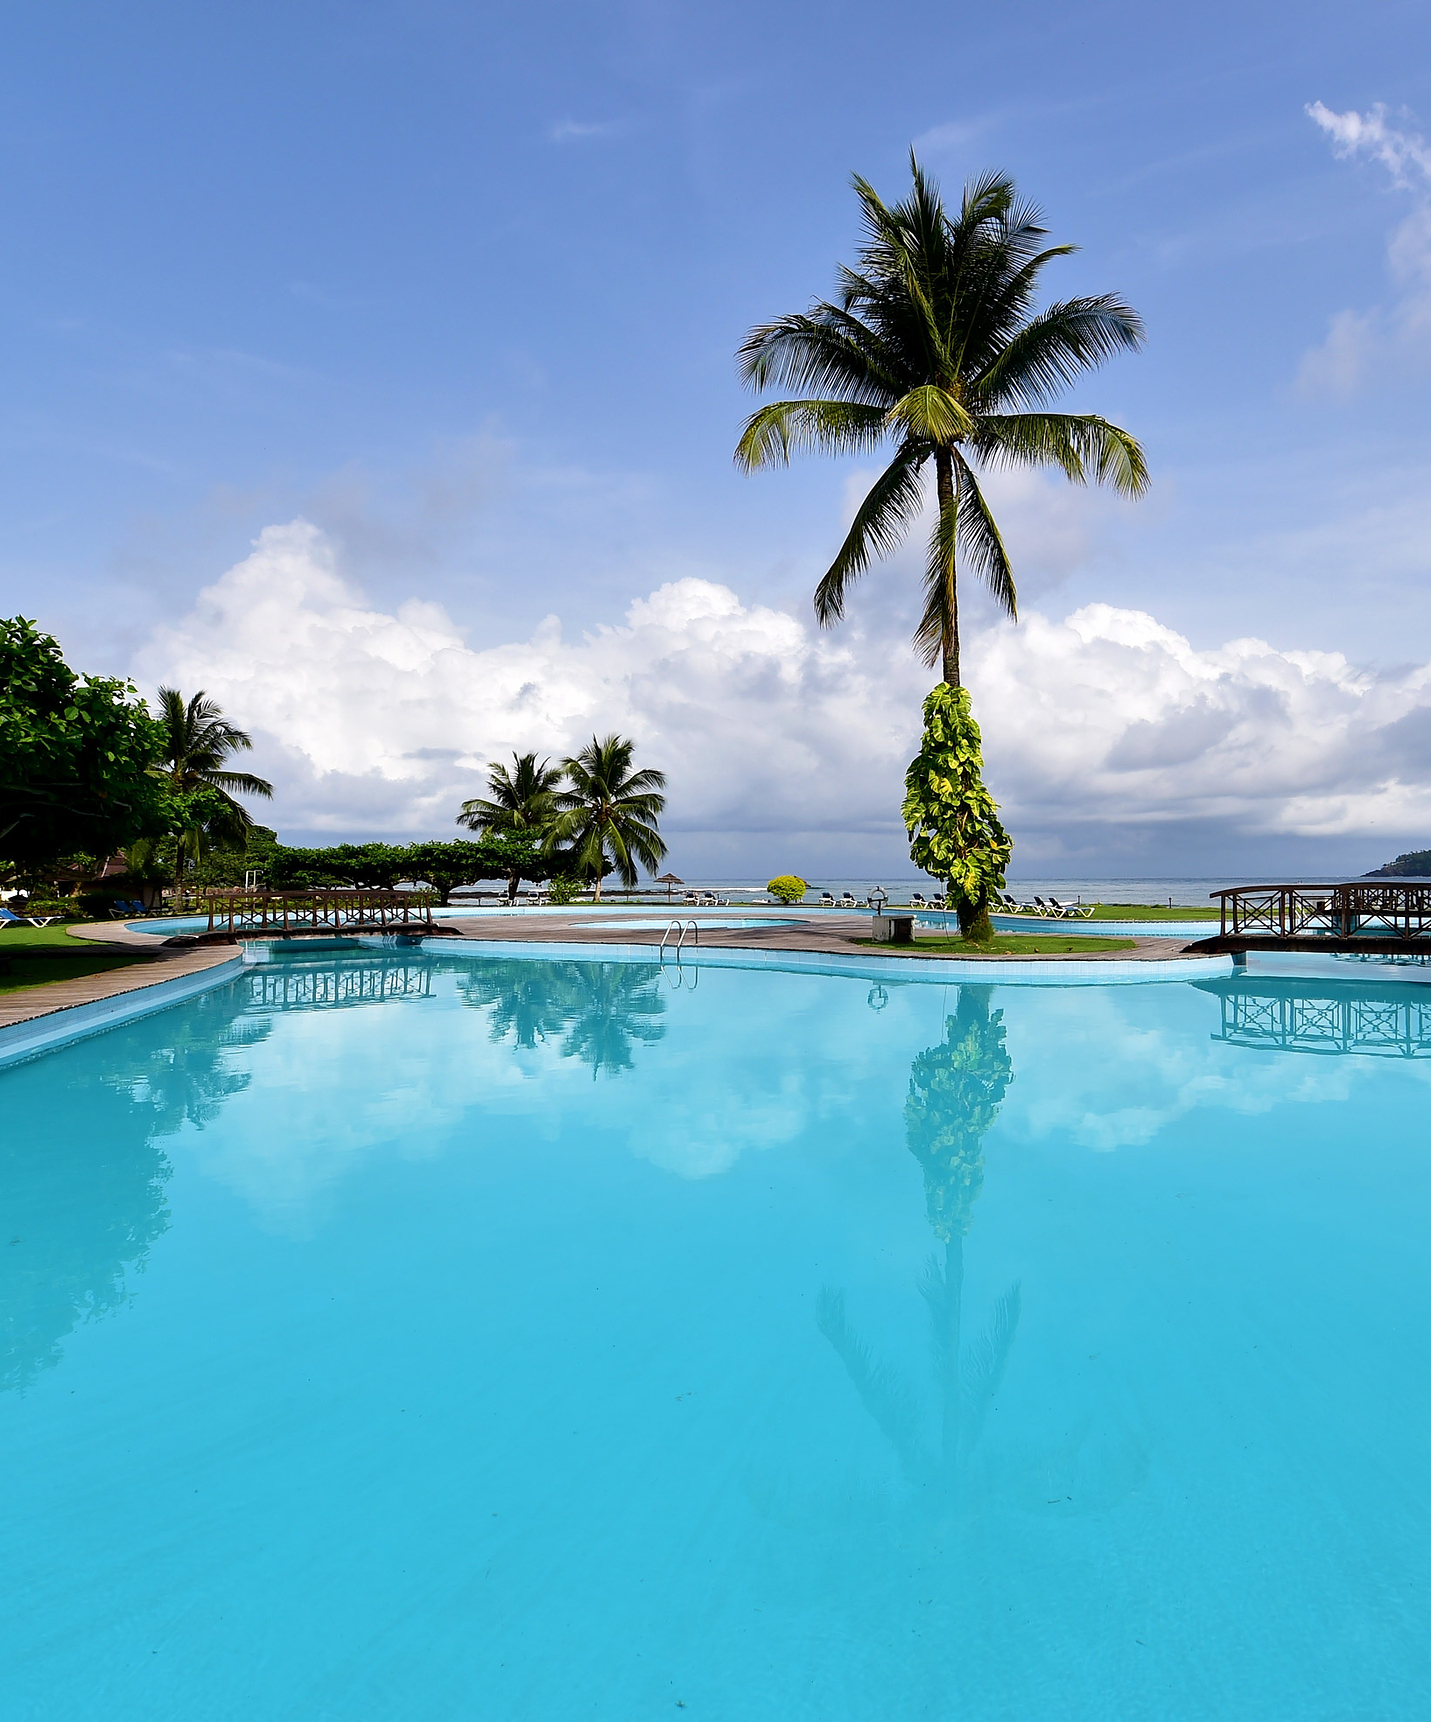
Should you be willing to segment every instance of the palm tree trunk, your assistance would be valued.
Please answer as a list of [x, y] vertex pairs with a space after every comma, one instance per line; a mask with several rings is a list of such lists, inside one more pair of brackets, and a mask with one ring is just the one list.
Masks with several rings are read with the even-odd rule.
[[[945, 574], [944, 614], [945, 622], [942, 646], [943, 680], [952, 687], [960, 686], [960, 676], [957, 577], [952, 548]], [[952, 456], [947, 449], [935, 449], [937, 496], [941, 518], [951, 518], [955, 512], [955, 491]], [[951, 531], [950, 542], [952, 547], [954, 539]]]

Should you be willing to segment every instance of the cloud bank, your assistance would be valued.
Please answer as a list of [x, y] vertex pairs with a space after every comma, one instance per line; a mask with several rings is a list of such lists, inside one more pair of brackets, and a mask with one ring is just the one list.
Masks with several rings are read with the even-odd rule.
[[[798, 841], [868, 839], [892, 863], [904, 854], [897, 812], [928, 676], [902, 639], [880, 639], [850, 624], [833, 634], [704, 579], [676, 579], [630, 604], [622, 620], [571, 640], [552, 615], [526, 641], [469, 642], [439, 606], [414, 599], [390, 611], [370, 606], [342, 571], [332, 542], [302, 520], [265, 529], [250, 555], [202, 593], [190, 614], [156, 632], [136, 666], [143, 681], [205, 689], [256, 736], [255, 766], [279, 786], [272, 816], [286, 836], [451, 833], [458, 802], [479, 790], [484, 766], [518, 748], [562, 754], [596, 731], [635, 736], [641, 760], [667, 769], [672, 852], [697, 853], [709, 865], [775, 866]], [[1376, 855], [1394, 834], [1431, 830], [1431, 664], [1371, 671], [1332, 653], [1298, 651], [1247, 638], [1202, 651], [1146, 613], [1093, 603], [1059, 620], [1036, 611], [976, 633], [966, 651], [990, 774], [1026, 860], [1093, 854], [1111, 830], [1326, 838], [1375, 834]]]

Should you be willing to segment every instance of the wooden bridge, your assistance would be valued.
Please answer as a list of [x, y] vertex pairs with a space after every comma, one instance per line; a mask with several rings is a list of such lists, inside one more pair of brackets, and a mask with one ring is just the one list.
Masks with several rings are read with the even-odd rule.
[[1349, 954], [1411, 954], [1420, 951], [1431, 957], [1431, 878], [1374, 879], [1360, 879], [1328, 885], [1283, 884], [1229, 887], [1210, 894], [1221, 906], [1220, 933], [1187, 946], [1190, 951], [1235, 955], [1255, 951]]
[[184, 894], [171, 902], [176, 913], [186, 916], [207, 915], [206, 938], [255, 936], [286, 937], [383, 931], [428, 936], [447, 930], [431, 920], [431, 892], [384, 890], [243, 891], [208, 889]]

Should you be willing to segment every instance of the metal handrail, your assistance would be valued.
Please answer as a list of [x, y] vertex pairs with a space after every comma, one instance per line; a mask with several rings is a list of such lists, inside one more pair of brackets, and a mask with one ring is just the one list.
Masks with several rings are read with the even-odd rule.
[[677, 935], [674, 946], [678, 962], [687, 933], [691, 934], [694, 943], [698, 948], [699, 936], [699, 924], [693, 920], [687, 920], [684, 924], [678, 919], [673, 919], [663, 933], [658, 952], [658, 962], [663, 962], [666, 945], [674, 930]]

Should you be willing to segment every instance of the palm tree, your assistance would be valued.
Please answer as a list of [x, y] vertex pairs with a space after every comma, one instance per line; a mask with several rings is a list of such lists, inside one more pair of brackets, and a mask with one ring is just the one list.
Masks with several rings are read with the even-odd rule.
[[225, 762], [232, 754], [252, 749], [251, 737], [224, 718], [220, 707], [201, 690], [186, 702], [180, 690], [163, 687], [159, 688], [160, 719], [164, 734], [163, 753], [152, 771], [181, 795], [207, 788], [218, 801], [218, 813], [180, 833], [179, 850], [198, 860], [208, 834], [241, 843], [254, 822], [246, 809], [235, 798], [236, 793], [271, 798], [274, 790], [269, 782], [252, 774], [225, 769]]
[[947, 213], [937, 185], [911, 156], [913, 192], [890, 209], [863, 178], [853, 177], [867, 233], [856, 269], [840, 267], [839, 299], [752, 329], [738, 352], [743, 380], [756, 389], [785, 384], [803, 397], [764, 405], [747, 421], [734, 458], [745, 469], [787, 462], [792, 448], [865, 454], [891, 440], [895, 455], [862, 502], [840, 550], [815, 590], [815, 611], [824, 627], [843, 617], [847, 585], [899, 545], [924, 502], [923, 469], [932, 459], [938, 512], [926, 562], [924, 609], [914, 639], [925, 663], [941, 662], [945, 682], [960, 682], [957, 566], [960, 550], [1009, 617], [1017, 617], [1016, 583], [1005, 545], [975, 471], [1003, 466], [1059, 467], [1072, 482], [1101, 481], [1132, 497], [1148, 484], [1143, 452], [1130, 435], [1097, 415], [1048, 412], [1046, 402], [1118, 350], [1140, 347], [1144, 331], [1139, 316], [1116, 295], [1080, 296], [1033, 311], [1039, 274], [1049, 261], [1077, 249], [1068, 245], [1039, 248], [1047, 230], [1007, 176], [991, 173], [966, 186], [957, 216]]
[[665, 804], [665, 774], [653, 769], [631, 770], [634, 743], [613, 733], [602, 740], [594, 736], [575, 756], [565, 759], [562, 769], [570, 786], [555, 796], [557, 812], [544, 843], [549, 853], [562, 843], [570, 843], [572, 859], [578, 868], [596, 874], [595, 898], [600, 901], [601, 875], [609, 858], [628, 890], [636, 885], [638, 861], [653, 875], [667, 852], [656, 825]]
[[[464, 802], [455, 822], [477, 832], [500, 834], [520, 834], [543, 840], [556, 814], [555, 793], [562, 781], [563, 770], [546, 760], [538, 765], [535, 751], [519, 756], [513, 751], [514, 770], [510, 773], [504, 765], [492, 765], [488, 775], [489, 799], [474, 798]], [[515, 871], [508, 874], [508, 900], [515, 899], [522, 875]]]

